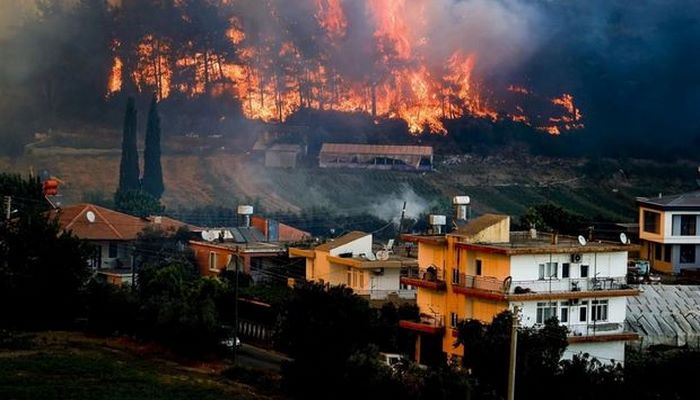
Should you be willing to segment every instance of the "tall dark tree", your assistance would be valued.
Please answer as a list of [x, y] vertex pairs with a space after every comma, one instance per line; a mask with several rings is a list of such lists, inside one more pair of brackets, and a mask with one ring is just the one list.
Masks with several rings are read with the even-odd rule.
[[133, 97], [129, 97], [127, 101], [127, 106], [124, 119], [122, 146], [122, 154], [120, 168], [120, 178], [119, 182], [118, 193], [124, 193], [140, 189], [139, 173], [139, 165], [137, 143], [137, 111], [135, 105], [135, 101]]
[[164, 190], [161, 160], [160, 138], [161, 136], [160, 119], [157, 106], [157, 97], [154, 93], [151, 104], [148, 117], [145, 141], [144, 162], [143, 189], [155, 198], [159, 200]]

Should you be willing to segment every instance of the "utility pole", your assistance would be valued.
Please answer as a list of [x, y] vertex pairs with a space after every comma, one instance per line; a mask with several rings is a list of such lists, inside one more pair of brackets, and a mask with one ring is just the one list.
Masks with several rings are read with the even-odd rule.
[[512, 329], [511, 333], [510, 354], [509, 366], [508, 385], [508, 389], [507, 400], [515, 400], [515, 384], [517, 352], [517, 344], [518, 322], [519, 307], [515, 306], [513, 310], [512, 319]]
[[3, 197], [4, 202], [5, 220], [10, 220], [12, 211], [11, 208], [12, 201], [11, 196], [8, 195]]
[[233, 350], [233, 363], [235, 364], [237, 360], [237, 356], [238, 326], [238, 310], [239, 288], [239, 277], [240, 251], [238, 246], [236, 246], [235, 272], [234, 287], [234, 314], [233, 339], [234, 343]]
[[[405, 200], [403, 203], [403, 204], [398, 232], [397, 239], [400, 240], [400, 237], [402, 232], [405, 215], [406, 210], [406, 206], [407, 204]], [[393, 249], [388, 249], [391, 250]]]

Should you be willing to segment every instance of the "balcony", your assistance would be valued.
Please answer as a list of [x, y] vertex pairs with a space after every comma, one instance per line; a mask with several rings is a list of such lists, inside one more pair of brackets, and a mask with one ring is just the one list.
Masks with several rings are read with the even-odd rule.
[[624, 327], [622, 323], [614, 322], [597, 322], [599, 323], [577, 324], [572, 324], [568, 325], [564, 324], [569, 329], [568, 340], [569, 343], [600, 342], [628, 340], [636, 340], [639, 335], [629, 332], [624, 332]]
[[446, 291], [446, 283], [444, 279], [444, 271], [435, 267], [427, 267], [429, 268], [410, 269], [403, 271], [400, 280], [401, 284], [440, 291]]
[[521, 300], [562, 299], [631, 296], [639, 294], [639, 290], [627, 285], [625, 277], [615, 278], [570, 278], [522, 281], [502, 280], [493, 277], [475, 276], [459, 274], [459, 282], [453, 283], [453, 289], [457, 293], [494, 300], [509, 301]]
[[440, 314], [429, 314], [421, 313], [419, 321], [405, 320], [400, 320], [398, 325], [402, 328], [425, 334], [440, 335], [444, 333], [445, 329], [445, 316]]
[[415, 300], [416, 296], [416, 291], [409, 289], [389, 290], [371, 289], [366, 290], [354, 290], [355, 294], [368, 298], [371, 300], [385, 300], [391, 297], [396, 297], [400, 299], [407, 300]]

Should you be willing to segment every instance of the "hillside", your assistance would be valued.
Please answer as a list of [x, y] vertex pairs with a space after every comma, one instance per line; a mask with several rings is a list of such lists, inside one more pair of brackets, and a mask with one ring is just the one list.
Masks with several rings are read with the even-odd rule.
[[[561, 159], [508, 154], [484, 157], [474, 154], [436, 157], [436, 171], [430, 173], [354, 170], [326, 170], [313, 167], [304, 167], [292, 170], [266, 169], [259, 160], [246, 153], [228, 150], [223, 146], [224, 150], [202, 152], [198, 155], [170, 152], [162, 157], [166, 190], [163, 200], [167, 207], [173, 209], [210, 205], [233, 207], [240, 202], [254, 202], [267, 211], [295, 213], [314, 207], [330, 208], [340, 214], [354, 214], [369, 212], [382, 217], [390, 218], [398, 214], [403, 200], [409, 201], [409, 213], [416, 214], [434, 207], [447, 208], [450, 195], [465, 194], [472, 196], [475, 212], [495, 211], [518, 215], [529, 205], [551, 201], [590, 217], [632, 221], [635, 217], [634, 196], [683, 191], [693, 187], [695, 164], [679, 161], [666, 164], [642, 160], [621, 161], [611, 160]], [[63, 204], [109, 197], [116, 190], [120, 152], [107, 149], [79, 149], [63, 147], [61, 151], [34, 152], [17, 159], [0, 158], [0, 169], [22, 173], [47, 171], [65, 182], [61, 188]]]

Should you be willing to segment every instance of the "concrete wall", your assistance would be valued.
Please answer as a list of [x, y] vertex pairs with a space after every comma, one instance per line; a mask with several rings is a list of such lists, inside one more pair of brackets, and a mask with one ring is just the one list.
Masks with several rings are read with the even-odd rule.
[[582, 259], [580, 263], [571, 263], [571, 254], [548, 254], [526, 255], [515, 255], [511, 257], [511, 264], [510, 273], [513, 281], [534, 281], [539, 279], [539, 265], [555, 261], [558, 265], [557, 277], [561, 280], [562, 274], [562, 263], [570, 263], [570, 279], [581, 278], [581, 265], [589, 265], [589, 271], [588, 278], [592, 278], [596, 276], [599, 278], [609, 277], [620, 278], [625, 277], [627, 272], [627, 252], [607, 252], [605, 253], [581, 253]]
[[589, 343], [582, 343], [570, 344], [566, 350], [563, 357], [565, 359], [571, 359], [576, 354], [586, 353], [594, 357], [598, 358], [599, 361], [605, 364], [609, 364], [615, 361], [615, 362], [624, 363], [625, 357], [625, 343], [621, 341], [617, 341], [615, 342]]

